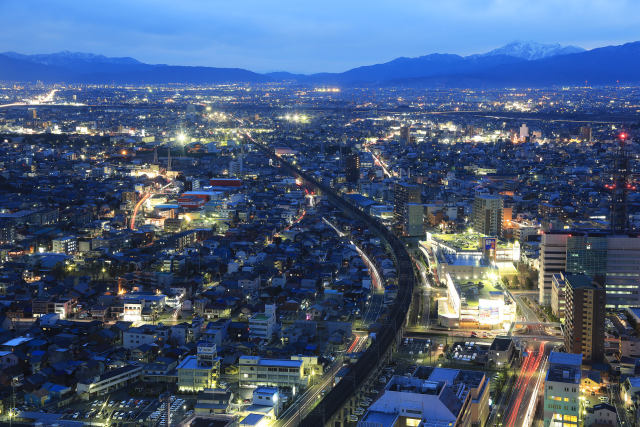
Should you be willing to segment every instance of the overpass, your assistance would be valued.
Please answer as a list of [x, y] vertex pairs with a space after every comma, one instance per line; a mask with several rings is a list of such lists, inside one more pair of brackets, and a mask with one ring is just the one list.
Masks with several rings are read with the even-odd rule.
[[309, 414], [299, 414], [302, 418], [298, 425], [306, 427], [316, 427], [325, 425], [338, 426], [345, 425], [349, 417], [357, 406], [360, 390], [374, 383], [379, 369], [390, 359], [393, 350], [401, 342], [403, 331], [406, 326], [416, 280], [412, 261], [402, 241], [377, 220], [343, 198], [329, 186], [321, 183], [308, 173], [301, 170], [289, 162], [276, 155], [274, 150], [265, 144], [257, 141], [245, 132], [244, 137], [260, 150], [279, 163], [284, 170], [301, 179], [309, 186], [326, 196], [329, 202], [349, 216], [362, 222], [381, 239], [394, 260], [398, 274], [398, 294], [389, 311], [389, 316], [385, 320], [372, 343], [344, 377], [320, 401]]
[[549, 327], [553, 327], [562, 328], [562, 324], [557, 322], [544, 322], [524, 321], [516, 321], [511, 323], [514, 326], [534, 326]]

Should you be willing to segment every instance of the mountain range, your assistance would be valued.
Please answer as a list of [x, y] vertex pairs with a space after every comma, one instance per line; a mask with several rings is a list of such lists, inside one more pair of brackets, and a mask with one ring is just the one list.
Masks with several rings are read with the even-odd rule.
[[629, 84], [640, 84], [640, 42], [636, 42], [587, 50], [573, 46], [550, 45], [531, 42], [514, 42], [486, 53], [466, 56], [436, 53], [413, 58], [401, 57], [384, 63], [358, 67], [339, 73], [319, 73], [307, 75], [278, 72], [262, 74], [239, 68], [226, 68], [146, 64], [129, 57], [114, 58], [86, 53], [64, 52], [49, 54], [26, 55], [13, 52], [0, 53], [0, 81], [29, 81], [114, 84], [148, 84], [181, 83], [195, 84], [245, 82], [250, 83], [284, 81], [313, 85], [334, 84], [344, 86], [462, 87], [536, 87], [583, 84], [587, 82], [592, 85]]

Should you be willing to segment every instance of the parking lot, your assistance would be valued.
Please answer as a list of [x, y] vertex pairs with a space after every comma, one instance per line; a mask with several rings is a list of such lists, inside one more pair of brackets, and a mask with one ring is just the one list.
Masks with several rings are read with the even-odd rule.
[[149, 425], [160, 426], [169, 426], [169, 421], [176, 422], [188, 417], [193, 413], [193, 398], [190, 400], [175, 396], [169, 396], [170, 402], [167, 409], [167, 400], [132, 398], [124, 393], [119, 393], [124, 400], [119, 400], [110, 395], [107, 399], [96, 399], [85, 402], [75, 403], [66, 409], [63, 419], [88, 422], [108, 423], [112, 425], [129, 425], [145, 423]]

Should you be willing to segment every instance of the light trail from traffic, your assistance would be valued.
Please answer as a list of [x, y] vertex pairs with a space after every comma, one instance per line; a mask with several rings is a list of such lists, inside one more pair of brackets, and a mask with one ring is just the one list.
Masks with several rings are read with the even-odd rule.
[[162, 187], [157, 191], [149, 191], [145, 192], [141, 198], [136, 204], [133, 211], [132, 217], [130, 223], [130, 229], [135, 231], [135, 223], [138, 211], [141, 205], [152, 196], [156, 194], [160, 193], [172, 184], [171, 182]]
[[[508, 412], [509, 416], [505, 425], [508, 427], [515, 427], [518, 420], [524, 424], [526, 416], [530, 411], [530, 406], [537, 401], [536, 391], [534, 389], [527, 405], [523, 407], [522, 403], [528, 389], [529, 390], [533, 376], [537, 373], [544, 355], [546, 342], [541, 342], [536, 353], [529, 353], [522, 367], [520, 376], [514, 387], [515, 399], [509, 407]], [[525, 413], [521, 414], [524, 409]]]

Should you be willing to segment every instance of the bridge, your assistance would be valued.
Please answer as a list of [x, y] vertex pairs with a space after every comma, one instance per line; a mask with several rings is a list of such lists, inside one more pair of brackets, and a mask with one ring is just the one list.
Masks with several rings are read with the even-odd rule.
[[516, 322], [512, 322], [512, 326], [534, 326], [549, 327], [553, 327], [562, 328], [562, 324], [561, 323], [553, 322], [544, 322], [524, 321], [514, 321]]

